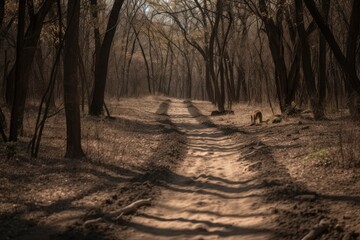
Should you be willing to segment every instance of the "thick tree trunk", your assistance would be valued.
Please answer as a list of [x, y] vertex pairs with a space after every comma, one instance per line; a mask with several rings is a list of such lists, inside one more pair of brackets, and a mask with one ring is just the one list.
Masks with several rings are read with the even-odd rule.
[[220, 22], [223, 11], [223, 4], [222, 0], [218, 0], [216, 4], [216, 15], [214, 23], [210, 37], [209, 45], [209, 49], [207, 58], [209, 62], [210, 72], [210, 76], [212, 80], [214, 87], [215, 99], [219, 112], [223, 112], [225, 110], [224, 101], [222, 101], [221, 91], [220, 91], [217, 77], [215, 71], [215, 61], [214, 57], [215, 41], [217, 35]]
[[[46, 0], [42, 5], [38, 12], [33, 16], [30, 17], [31, 20], [26, 32], [24, 39], [24, 53], [23, 58], [25, 63], [22, 69], [22, 73], [24, 77], [23, 81], [27, 89], [28, 79], [37, 47], [40, 36], [45, 18], [51, 7], [56, 0]], [[6, 92], [6, 102], [8, 105], [12, 105], [14, 100], [15, 83], [16, 71], [16, 67], [17, 63], [15, 63], [9, 73], [7, 77]]]
[[310, 99], [311, 106], [313, 111], [315, 120], [320, 120], [324, 118], [324, 109], [319, 97], [316, 87], [315, 79], [311, 63], [311, 54], [309, 45], [304, 25], [302, 0], [295, 0], [296, 9], [297, 23], [297, 28], [299, 36], [301, 40], [302, 56], [302, 61], [304, 77]]
[[96, 116], [101, 115], [104, 103], [105, 89], [107, 76], [110, 51], [117, 26], [120, 11], [122, 7], [124, 0], [115, 0], [109, 18], [105, 35], [100, 49], [100, 53], [96, 53], [95, 79], [93, 97], [90, 109], [90, 114]]
[[273, 19], [268, 17], [267, 5], [265, 0], [259, 0], [260, 10], [263, 15], [262, 19], [264, 23], [266, 31], [268, 37], [269, 45], [275, 68], [276, 73], [275, 84], [276, 82], [277, 93], [280, 104], [280, 108], [283, 113], [286, 109], [291, 103], [292, 99], [286, 96], [289, 92], [287, 70], [285, 62], [283, 42], [282, 29], [281, 23], [276, 24]]
[[24, 51], [23, 53], [24, 45], [24, 39], [25, 19], [26, 1], [22, 0], [19, 0], [18, 9], [18, 22], [17, 37], [16, 60], [15, 71], [14, 98], [14, 102], [12, 108], [11, 115], [10, 130], [9, 141], [17, 141], [18, 135], [18, 130], [20, 126], [22, 126], [24, 108], [25, 104], [25, 99], [27, 87], [25, 84], [25, 78], [23, 74], [24, 64], [25, 64], [24, 59]]
[[[357, 73], [356, 67], [357, 45], [360, 29], [360, 19], [358, 15], [360, 11], [360, 0], [353, 0], [353, 4], [352, 11], [350, 19], [349, 30], [347, 40], [346, 58], [349, 63], [351, 68], [353, 72]], [[355, 90], [348, 84], [347, 90], [348, 98], [348, 106], [351, 114], [354, 120], [360, 120], [360, 93]]]
[[64, 55], [64, 96], [66, 120], [67, 136], [67, 144], [65, 157], [75, 159], [82, 158], [84, 155], [81, 145], [81, 129], [79, 99], [78, 79], [79, 49], [78, 41], [79, 37], [79, 27], [80, 5], [80, 1], [68, 0], [67, 25], [67, 34], [65, 38]]
[[94, 23], [94, 30], [95, 48], [95, 60], [96, 58], [96, 53], [97, 55], [100, 51], [101, 43], [99, 27], [98, 10], [98, 5], [97, 0], [91, 0], [91, 8], [92, 16]]

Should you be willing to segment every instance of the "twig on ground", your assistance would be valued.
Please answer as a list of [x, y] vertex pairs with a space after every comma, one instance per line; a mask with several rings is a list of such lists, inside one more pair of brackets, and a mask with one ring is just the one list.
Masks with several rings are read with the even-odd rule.
[[104, 216], [94, 219], [88, 220], [84, 222], [84, 226], [86, 227], [91, 224], [93, 224], [99, 222], [104, 218], [114, 218], [115, 220], [120, 218], [121, 216], [135, 212], [139, 207], [146, 205], [150, 205], [152, 199], [150, 198], [146, 199], [141, 199], [130, 204], [118, 210], [110, 212], [110, 213], [104, 215]]

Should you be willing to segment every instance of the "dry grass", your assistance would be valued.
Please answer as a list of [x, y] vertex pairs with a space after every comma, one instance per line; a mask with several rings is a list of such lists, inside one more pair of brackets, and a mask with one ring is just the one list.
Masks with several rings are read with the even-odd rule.
[[359, 127], [356, 123], [348, 122], [347, 121], [346, 125], [343, 124], [340, 126], [338, 131], [339, 141], [337, 149], [337, 157], [339, 166], [345, 168], [360, 168], [360, 131]]

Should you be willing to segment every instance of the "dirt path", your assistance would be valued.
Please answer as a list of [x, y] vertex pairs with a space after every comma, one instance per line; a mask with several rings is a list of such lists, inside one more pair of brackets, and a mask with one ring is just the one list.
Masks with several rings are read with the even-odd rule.
[[207, 126], [198, 122], [196, 118], [189, 113], [187, 104], [179, 101], [173, 101], [170, 106], [168, 113], [171, 120], [180, 131], [187, 135], [188, 151], [182, 164], [163, 187], [161, 194], [149, 208], [133, 217], [128, 226], [128, 230], [126, 234], [128, 239], [248, 239], [268, 239], [271, 235], [271, 226], [272, 217], [268, 208], [260, 203], [264, 191], [262, 185], [253, 173], [245, 171], [245, 166], [239, 161], [240, 155], [239, 149], [243, 143], [235, 141], [218, 129]]

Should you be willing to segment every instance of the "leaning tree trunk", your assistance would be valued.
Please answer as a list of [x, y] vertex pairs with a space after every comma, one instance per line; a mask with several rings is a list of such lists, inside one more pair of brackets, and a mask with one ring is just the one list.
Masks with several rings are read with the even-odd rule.
[[80, 1], [68, 0], [67, 25], [67, 34], [65, 38], [64, 53], [64, 96], [67, 132], [67, 144], [65, 157], [78, 159], [84, 156], [81, 146], [81, 131], [79, 98], [78, 81], [79, 47], [78, 43], [79, 35]]
[[345, 82], [349, 99], [348, 105], [350, 110], [350, 112], [354, 119], [360, 119], [360, 80], [357, 74], [356, 67], [356, 55], [357, 39], [359, 35], [360, 27], [360, 19], [357, 15], [360, 11], [360, 1], [356, 0], [353, 0], [352, 10], [347, 40], [346, 55], [343, 53], [334, 36], [331, 30], [321, 15], [316, 6], [313, 0], [304, 0], [305, 4], [313, 18], [317, 24], [322, 33], [334, 54], [345, 76]]
[[[347, 85], [353, 89], [357, 94], [360, 94], [360, 80], [357, 75], [356, 68], [353, 67], [354, 63], [349, 62], [350, 58], [345, 56], [337, 42], [331, 30], [322, 17], [315, 4], [313, 0], [304, 0], [306, 6], [325, 38], [340, 66], [342, 70], [346, 76], [345, 80]], [[360, 11], [360, 1], [356, 0], [353, 0], [353, 8], [351, 20], [352, 19], [356, 22], [360, 21], [357, 15]], [[359, 27], [356, 27], [354, 23], [354, 28], [349, 27], [348, 40], [349, 45], [349, 37], [356, 37], [359, 33]], [[350, 51], [348, 45], [348, 54], [354, 50]]]
[[100, 49], [100, 53], [96, 53], [95, 79], [93, 95], [92, 101], [90, 109], [90, 115], [99, 116], [102, 112], [102, 108], [104, 104], [105, 89], [107, 76], [110, 51], [115, 33], [119, 16], [120, 11], [125, 0], [115, 0], [110, 14], [105, 35]]

